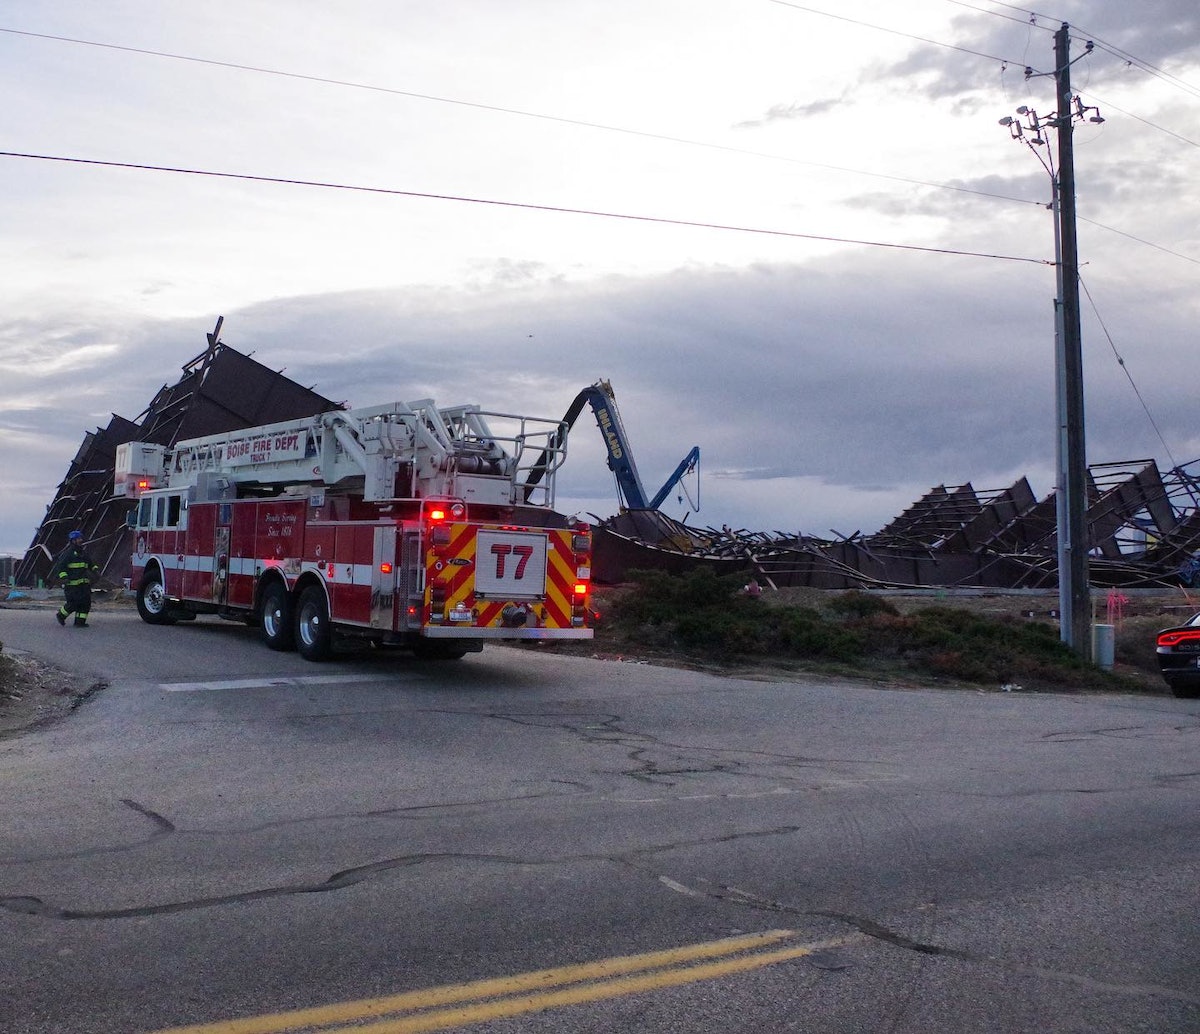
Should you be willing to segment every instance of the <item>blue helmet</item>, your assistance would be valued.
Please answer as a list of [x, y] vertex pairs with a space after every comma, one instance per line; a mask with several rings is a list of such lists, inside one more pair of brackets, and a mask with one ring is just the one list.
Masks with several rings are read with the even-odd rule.
[[81, 531], [77, 530], [74, 530], [69, 533], [68, 539], [73, 542], [81, 541], [84, 537]]

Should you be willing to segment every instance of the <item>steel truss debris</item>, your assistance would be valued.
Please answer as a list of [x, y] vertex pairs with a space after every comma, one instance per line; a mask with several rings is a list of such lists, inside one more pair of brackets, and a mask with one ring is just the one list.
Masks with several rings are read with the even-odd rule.
[[[889, 587], [984, 587], [1045, 589], [1057, 586], [1057, 532], [1054, 494], [1038, 501], [1025, 477], [1005, 489], [980, 491], [971, 484], [934, 487], [879, 532], [826, 539], [801, 534], [690, 527], [655, 511], [628, 511], [600, 523], [596, 552], [596, 580], [612, 583], [624, 580], [628, 571], [640, 567], [683, 571], [700, 565], [744, 574], [772, 587], [803, 586], [822, 588]], [[1088, 527], [1091, 583], [1097, 586], [1150, 587], [1200, 583], [1200, 459], [1162, 473], [1153, 459], [1092, 465], [1089, 469]]]

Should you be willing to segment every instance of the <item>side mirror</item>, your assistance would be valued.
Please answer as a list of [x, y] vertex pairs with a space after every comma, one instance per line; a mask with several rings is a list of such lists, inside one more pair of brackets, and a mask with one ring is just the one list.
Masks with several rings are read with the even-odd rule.
[[137, 509], [135, 508], [128, 511], [125, 516], [125, 526], [130, 529], [135, 528], [137, 523]]

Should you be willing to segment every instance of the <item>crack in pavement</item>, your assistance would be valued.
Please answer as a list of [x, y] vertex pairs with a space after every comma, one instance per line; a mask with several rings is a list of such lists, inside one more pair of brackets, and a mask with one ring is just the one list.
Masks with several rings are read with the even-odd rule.
[[[575, 796], [575, 792], [547, 792], [500, 797], [373, 809], [362, 811], [332, 812], [277, 820], [256, 825], [222, 829], [198, 827], [180, 831], [165, 817], [131, 799], [123, 798], [119, 802], [145, 816], [159, 828], [147, 837], [109, 846], [88, 848], [76, 851], [0, 858], [0, 866], [69, 860], [131, 851], [144, 846], [167, 834], [176, 832], [213, 837], [235, 837], [276, 829], [342, 820], [390, 818], [415, 819], [431, 815], [493, 805]], [[549, 780], [582, 793], [590, 792], [591, 787], [571, 780]]]
[[121, 853], [145, 846], [176, 831], [175, 825], [158, 813], [129, 798], [121, 798], [120, 803], [150, 820], [157, 827], [147, 836], [139, 839], [118, 844], [101, 847], [93, 847], [70, 852], [63, 852], [41, 855], [0, 858], [0, 865], [27, 864], [38, 862], [60, 861]]
[[[84, 910], [60, 907], [34, 895], [0, 895], [0, 911], [58, 921], [116, 920], [150, 917], [298, 895], [321, 894], [346, 889], [394, 871], [440, 861], [465, 861], [510, 866], [547, 866], [600, 860], [623, 865], [654, 878], [675, 892], [732, 905], [799, 917], [829, 919], [851, 927], [865, 937], [922, 956], [947, 958], [979, 965], [997, 967], [1015, 973], [1066, 982], [1098, 992], [1157, 997], [1200, 1006], [1200, 996], [1155, 984], [1116, 984], [1073, 973], [1018, 963], [952, 947], [917, 940], [872, 919], [840, 910], [804, 908], [777, 901], [722, 883], [699, 888], [689, 887], [639, 864], [639, 859], [683, 848], [792, 834], [801, 830], [802, 826], [782, 826], [639, 848], [622, 854], [588, 853], [558, 858], [533, 858], [469, 852], [436, 852], [402, 855], [340, 870], [321, 881], [258, 888], [241, 892], [124, 908]], [[177, 827], [162, 815], [128, 798], [121, 802], [151, 820], [157, 828], [148, 841], [177, 832]]]
[[[770, 912], [804, 918], [827, 918], [849, 925], [865, 936], [916, 953], [977, 961], [976, 957], [960, 950], [915, 940], [870, 919], [840, 911], [801, 908], [751, 893], [729, 885], [713, 884], [710, 889], [689, 887], [659, 873], [657, 880], [676, 892]], [[704, 885], [708, 880], [698, 880]]]
[[470, 859], [512, 864], [530, 864], [521, 860], [492, 855], [476, 855], [465, 853], [444, 852], [440, 853], [400, 856], [340, 871], [320, 882], [283, 885], [235, 893], [158, 904], [115, 909], [83, 910], [67, 909], [54, 906], [35, 896], [0, 896], [0, 908], [15, 913], [64, 920], [94, 920], [135, 918], [178, 913], [223, 905], [296, 895], [323, 893], [351, 887], [380, 873], [442, 859]]
[[[619, 774], [652, 785], [675, 786], [671, 776], [722, 774], [755, 779], [772, 778], [794, 779], [792, 775], [779, 775], [778, 768], [823, 770], [833, 765], [869, 766], [878, 770], [893, 767], [885, 762], [852, 758], [819, 758], [746, 748], [714, 747], [670, 742], [649, 734], [628, 731], [621, 728], [622, 716], [614, 713], [587, 713], [552, 711], [515, 712], [436, 709], [429, 713], [497, 720], [527, 727], [566, 731], [589, 744], [609, 745], [627, 749], [627, 758], [636, 766]], [[762, 761], [773, 765], [770, 775], [751, 770]], [[665, 756], [654, 758], [654, 751], [662, 752]]]
[[1167, 789], [1193, 789], [1189, 786], [1182, 786], [1181, 784], [1200, 778], [1200, 771], [1172, 773], [1157, 774], [1153, 778], [1153, 782], [1156, 787]]
[[166, 834], [174, 832], [176, 828], [173, 823], [157, 812], [129, 798], [122, 798], [119, 802], [147, 818], [158, 827], [157, 831], [153, 834], [150, 839]]
[[948, 958], [986, 967], [997, 967], [1012, 973], [1068, 983], [1102, 993], [1155, 997], [1192, 1005], [1200, 1005], [1200, 995], [1155, 984], [1124, 984], [1104, 981], [1072, 972], [1014, 962], [981, 953], [916, 940], [871, 919], [842, 911], [802, 908], [759, 896], [729, 885], [718, 884], [709, 889], [689, 887], [659, 873], [658, 881], [679, 893], [796, 917], [827, 918], [850, 926], [866, 937], [919, 955]]
[[1061, 731], [1046, 733], [1031, 742], [1036, 743], [1066, 744], [1098, 739], [1110, 738], [1119, 740], [1156, 739], [1183, 734], [1194, 734], [1200, 731], [1200, 726], [1192, 725], [1150, 726], [1144, 725], [1132, 725]]
[[94, 920], [140, 918], [295, 895], [316, 894], [345, 889], [391, 871], [439, 861], [471, 861], [510, 866], [548, 866], [594, 861], [626, 864], [635, 869], [641, 868], [629, 859], [658, 854], [683, 848], [789, 834], [799, 831], [800, 826], [786, 826], [762, 830], [755, 830], [639, 848], [619, 855], [601, 852], [546, 858], [537, 858], [485, 853], [459, 852], [433, 852], [402, 855], [338, 871], [322, 881], [279, 885], [220, 895], [125, 908], [84, 910], [59, 907], [33, 895], [0, 895], [0, 911], [59, 920]]

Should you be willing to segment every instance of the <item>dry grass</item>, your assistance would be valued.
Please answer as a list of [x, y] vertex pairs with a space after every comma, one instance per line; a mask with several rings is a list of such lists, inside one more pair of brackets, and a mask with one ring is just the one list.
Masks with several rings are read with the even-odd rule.
[[[726, 648], [750, 645], [726, 633], [722, 642], [715, 626], [713, 640], [718, 648], [695, 648], [703, 642], [703, 624], [685, 624], [684, 634], [693, 631], [691, 644], [680, 642], [673, 626], [631, 628], [623, 617], [635, 585], [597, 589], [595, 604], [602, 616], [594, 641], [569, 647], [572, 652], [739, 672], [812, 673], [901, 685], [951, 684], [1061, 691], [1118, 691], [1166, 694], [1153, 648], [1154, 632], [1200, 611], [1200, 603], [1183, 590], [1124, 593], [1124, 601], [1114, 600], [1115, 664], [1112, 673], [1046, 655], [1045, 635], [1028, 637], [1021, 628], [1057, 633], [1057, 592], [1026, 593], [935, 590], [868, 593], [868, 609], [883, 611], [872, 618], [862, 615], [868, 636], [893, 636], [891, 655], [833, 648], [806, 654], [804, 650], [779, 651]], [[848, 594], [839, 591], [799, 588], [764, 592], [760, 599], [766, 607], [829, 615], [832, 601]], [[951, 645], [913, 663], [912, 652], [894, 637], [918, 624], [926, 640], [940, 638]], [[1107, 623], [1110, 614], [1108, 593], [1097, 592], [1094, 602], [1094, 621]], [[982, 626], [953, 617], [959, 610], [987, 620]], [[809, 639], [793, 634], [793, 643], [813, 643], [811, 620], [806, 627]], [[728, 614], [716, 617], [716, 624], [728, 623]], [[962, 635], [973, 642], [963, 649]]]

